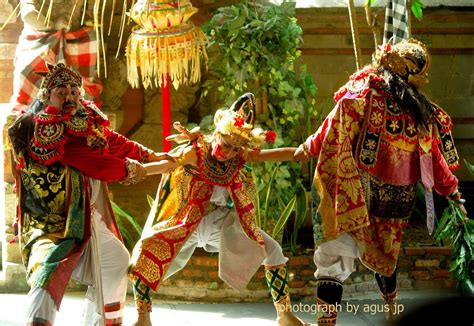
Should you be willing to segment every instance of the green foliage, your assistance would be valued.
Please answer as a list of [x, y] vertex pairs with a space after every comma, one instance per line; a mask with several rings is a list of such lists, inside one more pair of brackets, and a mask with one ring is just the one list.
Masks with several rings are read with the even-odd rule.
[[297, 190], [295, 197], [294, 197], [296, 201], [295, 206], [295, 212], [293, 228], [293, 232], [290, 233], [289, 246], [290, 251], [295, 255], [297, 254], [298, 250], [298, 232], [303, 225], [305, 220], [308, 213], [309, 199], [305, 188], [303, 186]]
[[452, 245], [452, 260], [450, 270], [453, 276], [458, 282], [458, 288], [463, 295], [474, 297], [474, 259], [473, 255], [474, 245], [474, 220], [465, 218], [464, 214], [460, 210], [457, 204], [449, 199], [449, 206], [445, 209], [441, 218], [437, 225], [434, 236], [437, 241], [446, 240]]
[[[210, 39], [209, 53], [214, 53], [209, 62], [209, 73], [215, 80], [208, 79], [203, 86], [203, 97], [213, 89], [218, 89], [221, 102], [227, 106], [244, 92], [251, 91], [260, 99], [268, 95], [268, 110], [258, 114], [256, 124], [266, 129], [273, 129], [278, 135], [275, 143], [266, 147], [296, 146], [316, 129], [320, 114], [316, 108], [315, 98], [317, 88], [305, 64], [296, 69], [295, 63], [301, 54], [299, 48], [302, 42], [302, 30], [295, 17], [295, 2], [283, 2], [280, 6], [269, 3], [264, 5], [239, 3], [235, 5], [219, 8], [209, 22], [202, 27]], [[289, 216], [282, 219], [282, 214], [291, 213], [297, 205], [298, 199], [297, 193], [301, 192], [302, 186], [311, 182], [302, 178], [301, 165], [293, 162], [277, 165], [266, 162], [259, 164], [254, 164], [252, 168], [256, 177], [256, 184], [259, 200], [259, 209], [258, 224], [268, 231], [269, 225], [280, 227], [283, 220], [287, 221]], [[302, 225], [300, 208], [298, 225]]]
[[366, 0], [365, 2], [365, 6], [368, 7], [372, 6], [376, 1], [377, 0]]
[[411, 9], [414, 16], [419, 20], [423, 19], [422, 18], [423, 10], [425, 7], [425, 6], [422, 0], [413, 0], [411, 4]]
[[471, 164], [465, 159], [464, 158], [464, 162], [469, 172], [473, 175], [474, 175], [474, 164]]
[[[414, 16], [419, 20], [421, 20], [422, 19], [423, 9], [426, 7], [422, 0], [412, 0], [411, 3], [411, 10]], [[377, 1], [375, 0], [366, 0], [365, 5], [366, 6], [371, 6]]]
[[[125, 245], [129, 250], [132, 249], [142, 232], [142, 228], [136, 220], [131, 214], [119, 207], [116, 203], [112, 201], [111, 203], [118, 227], [122, 235]], [[130, 232], [130, 227], [128, 226], [132, 226], [132, 231], [134, 230], [138, 236], [134, 236], [132, 232]]]

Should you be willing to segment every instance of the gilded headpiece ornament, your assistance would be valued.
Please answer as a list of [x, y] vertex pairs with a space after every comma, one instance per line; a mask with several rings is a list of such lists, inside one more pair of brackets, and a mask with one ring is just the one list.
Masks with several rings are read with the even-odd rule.
[[37, 72], [35, 73], [44, 77], [40, 89], [46, 89], [49, 91], [59, 86], [64, 86], [69, 85], [75, 87], [82, 87], [82, 77], [77, 73], [62, 63], [54, 65], [47, 63], [46, 65], [49, 71], [43, 72]]
[[[224, 135], [228, 135], [235, 146], [248, 147], [255, 148], [259, 147], [267, 140], [271, 141], [266, 133], [274, 133], [271, 131], [266, 132], [260, 128], [254, 128], [254, 114], [255, 98], [252, 93], [246, 93], [238, 98], [228, 109], [221, 109], [216, 112], [214, 116], [214, 122], [217, 132]], [[245, 110], [246, 106], [251, 107], [246, 114]]]
[[426, 78], [426, 77], [431, 65], [431, 56], [425, 44], [415, 39], [412, 38], [405, 41], [400, 42], [394, 45], [388, 43], [379, 48], [376, 53], [373, 64], [377, 67], [382, 67], [391, 71], [407, 79], [409, 83], [416, 82], [418, 78]]

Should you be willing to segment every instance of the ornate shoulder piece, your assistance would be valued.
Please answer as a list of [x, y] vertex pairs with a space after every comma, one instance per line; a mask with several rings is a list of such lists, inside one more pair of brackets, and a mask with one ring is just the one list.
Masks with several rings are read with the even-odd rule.
[[383, 85], [384, 81], [382, 77], [378, 76], [375, 69], [371, 67], [367, 67], [351, 75], [350, 80], [343, 86], [334, 94], [334, 99], [337, 103], [341, 98], [364, 98], [371, 89], [379, 90], [383, 89]]
[[449, 115], [440, 107], [434, 103], [433, 103], [435, 110], [435, 117], [437, 125], [443, 129], [443, 132], [451, 132], [451, 131], [453, 127], [452, 121]]
[[89, 110], [87, 111], [90, 111], [92, 119], [98, 124], [102, 126], [109, 126], [110, 122], [107, 116], [91, 101], [82, 101], [83, 106]]
[[52, 148], [56, 146], [58, 142], [62, 141], [64, 138], [64, 125], [59, 115], [46, 113], [45, 111], [41, 111], [33, 118], [34, 122], [34, 126], [33, 141], [35, 145], [41, 148]]
[[40, 111], [37, 115], [33, 117], [33, 134], [30, 139], [28, 151], [32, 158], [39, 163], [47, 165], [53, 163], [62, 155], [65, 141], [66, 141], [65, 128], [61, 115], [53, 114], [44, 111]]
[[451, 119], [447, 113], [443, 109], [437, 105], [433, 103], [435, 108], [435, 121], [434, 136], [439, 148], [445, 159], [448, 165], [451, 170], [455, 170], [459, 165], [459, 157], [456, 149], [454, 143], [453, 137], [451, 132], [453, 125]]
[[93, 119], [91, 119], [90, 114], [86, 109], [82, 107], [77, 111], [75, 115], [70, 116], [68, 119], [64, 119], [63, 122], [67, 129], [66, 131], [74, 136], [84, 136], [89, 133], [89, 131], [93, 122]]

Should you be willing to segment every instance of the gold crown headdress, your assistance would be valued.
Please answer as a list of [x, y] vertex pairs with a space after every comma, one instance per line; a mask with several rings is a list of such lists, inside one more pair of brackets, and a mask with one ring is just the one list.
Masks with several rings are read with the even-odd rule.
[[49, 63], [45, 63], [49, 71], [41, 72], [37, 72], [35, 73], [44, 77], [40, 89], [45, 89], [49, 91], [59, 86], [66, 85], [77, 87], [82, 87], [82, 77], [77, 73], [63, 63], [59, 63], [55, 65]]
[[[238, 98], [228, 109], [219, 109], [214, 116], [214, 123], [216, 128], [216, 132], [224, 135], [228, 135], [236, 146], [256, 148], [261, 146], [265, 142], [267, 133], [260, 128], [254, 128], [254, 114], [255, 98], [252, 93], [246, 93]], [[248, 105], [251, 107], [246, 115], [244, 108]]]
[[421, 78], [425, 79], [428, 71], [431, 65], [431, 56], [425, 44], [415, 39], [411, 38], [410, 39], [400, 42], [394, 45], [388, 43], [383, 46], [375, 53], [374, 64], [377, 67], [382, 67], [389, 70], [406, 79], [411, 84], [415, 84]]

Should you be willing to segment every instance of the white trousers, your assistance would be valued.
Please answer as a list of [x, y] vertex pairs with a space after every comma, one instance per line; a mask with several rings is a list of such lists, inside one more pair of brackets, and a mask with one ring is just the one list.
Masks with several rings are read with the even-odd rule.
[[[115, 237], [102, 220], [100, 214], [94, 214], [94, 225], [99, 226], [97, 231], [99, 262], [100, 266], [101, 288], [99, 292], [102, 292], [106, 319], [121, 319], [123, 315], [123, 310], [125, 303], [128, 279], [127, 274], [130, 256], [128, 251], [121, 241]], [[53, 326], [57, 309], [51, 296], [45, 289], [36, 287], [30, 290], [28, 294], [28, 306], [24, 325], [27, 325], [33, 321], [44, 322], [45, 326], [47, 321]], [[96, 291], [88, 291], [88, 298], [86, 304], [84, 319], [84, 325], [88, 326], [101, 324], [100, 314], [95, 307], [93, 301], [98, 299], [97, 295], [89, 295]], [[90, 251], [86, 250], [82, 257], [80, 262], [72, 274], [76, 277], [81, 274], [81, 281], [86, 281], [92, 290], [93, 286], [86, 280], [91, 277], [84, 277], [85, 268], [90, 276], [90, 269], [95, 267], [97, 263], [92, 261], [87, 255]], [[91, 242], [95, 241], [94, 236]], [[94, 245], [89, 242], [89, 246]]]
[[[226, 252], [220, 252], [222, 228], [223, 223], [226, 218], [237, 219], [238, 221], [238, 216], [235, 210], [231, 210], [223, 207], [219, 207], [205, 217], [194, 232], [190, 236], [170, 266], [165, 276], [165, 279], [171, 276], [183, 268], [184, 268], [197, 247], [202, 248], [208, 252], [218, 252], [222, 255], [226, 255]], [[283, 254], [282, 249], [279, 243], [260, 229], [265, 245], [266, 256], [262, 264], [266, 266], [276, 266], [284, 264], [289, 260]], [[247, 236], [242, 228], [237, 228], [239, 234], [235, 238], [246, 238]]]
[[348, 234], [342, 234], [338, 238], [320, 244], [315, 250], [313, 259], [317, 268], [314, 274], [316, 278], [327, 276], [338, 279], [339, 281], [344, 282], [351, 274], [354, 270], [354, 260], [361, 257], [361, 254], [357, 245], [353, 238]]

